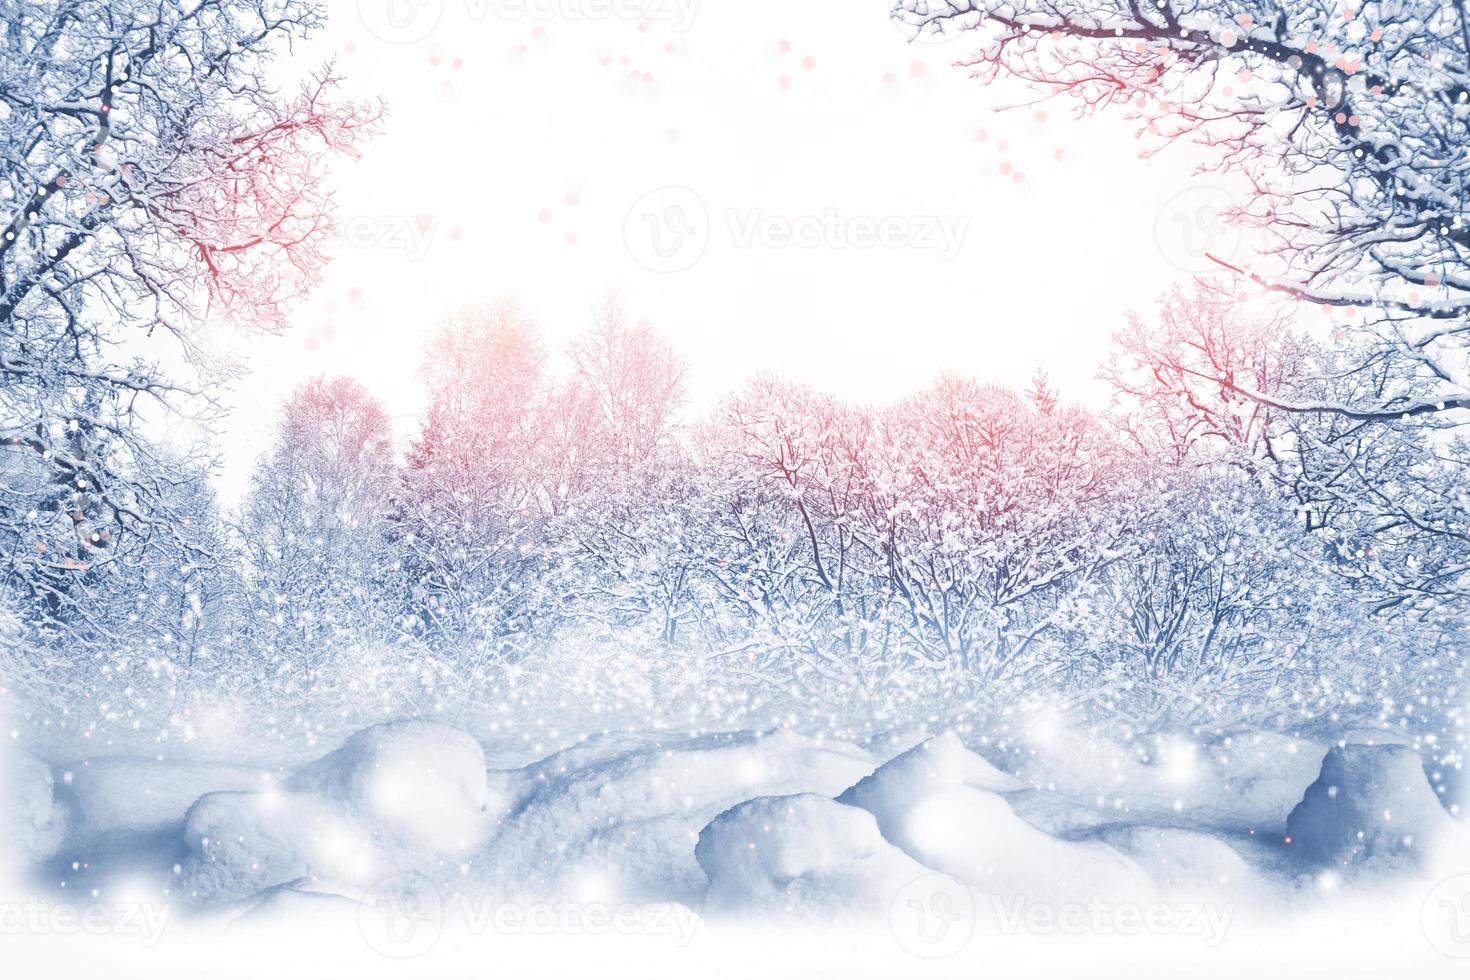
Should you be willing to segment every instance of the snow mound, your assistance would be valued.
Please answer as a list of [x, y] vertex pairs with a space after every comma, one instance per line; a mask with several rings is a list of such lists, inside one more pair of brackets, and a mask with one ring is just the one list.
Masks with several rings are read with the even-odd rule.
[[887, 913], [897, 893], [914, 880], [931, 872], [884, 840], [871, 813], [811, 794], [753, 799], [722, 813], [701, 832], [694, 855], [709, 879], [704, 908], [705, 917], [739, 914], [744, 919], [773, 922], [791, 919], [839, 925], [851, 920], [868, 921]]
[[992, 894], [1024, 897], [1036, 902], [1082, 901], [1099, 894], [1137, 898], [1152, 894], [1148, 878], [1138, 865], [1104, 843], [1062, 841], [1023, 821], [995, 790], [1019, 784], [967, 750], [953, 734], [934, 738], [892, 760], [839, 796], [836, 801], [872, 812], [883, 836], [918, 862]]
[[204, 795], [191, 806], [184, 820], [184, 840], [190, 852], [180, 868], [185, 895], [196, 902], [208, 903], [237, 900], [297, 879], [361, 889], [380, 877], [409, 870], [439, 867], [446, 859], [460, 858], [482, 845], [489, 823], [489, 790], [480, 746], [467, 734], [433, 722], [389, 722], [352, 735], [341, 748], [299, 770], [282, 783], [259, 792], [215, 792]]
[[[865, 784], [882, 785], [884, 793], [911, 796], [937, 786], [963, 785], [999, 793], [1019, 791], [1029, 787], [1025, 782], [997, 768], [981, 756], [967, 749], [955, 733], [950, 732], [927, 739], [892, 758], [868, 779], [863, 780]], [[902, 759], [902, 765], [893, 765]]]
[[1463, 833], [1443, 807], [1424, 774], [1420, 756], [1407, 746], [1350, 744], [1331, 749], [1323, 762], [1319, 776], [1290, 814], [1287, 825], [1287, 838], [1303, 859], [1319, 865], [1413, 869], [1424, 866], [1436, 844]]
[[701, 830], [726, 809], [756, 797], [813, 793], [829, 797], [873, 769], [872, 757], [851, 743], [813, 739], [783, 729], [770, 733], [594, 737], [513, 774], [507, 787], [512, 798], [495, 836], [473, 863], [479, 877], [499, 893], [522, 897], [563, 897], [580, 901], [697, 902], [707, 884], [693, 852]]
[[50, 857], [56, 853], [66, 833], [67, 815], [64, 807], [55, 800], [53, 775], [48, 766], [28, 753], [13, 750], [4, 761], [4, 791], [0, 798], [0, 871], [16, 870]]
[[471, 735], [448, 726], [427, 721], [397, 721], [377, 725], [352, 735], [339, 749], [298, 771], [286, 784], [288, 791], [312, 793], [347, 802], [381, 834], [404, 846], [442, 852], [456, 852], [479, 832], [489, 800], [484, 750]]
[[262, 770], [219, 764], [113, 756], [91, 759], [62, 766], [66, 785], [59, 794], [74, 810], [75, 823], [70, 844], [88, 848], [99, 839], [116, 835], [139, 835], [178, 831], [191, 804], [209, 791], [247, 791], [269, 786], [270, 775]]
[[226, 791], [206, 794], [191, 807], [185, 818], [184, 837], [189, 853], [181, 868], [183, 892], [191, 900], [205, 904], [240, 899], [292, 880], [304, 877], [364, 885], [382, 862], [369, 831], [360, 826], [341, 805], [306, 794], [286, 794], [276, 790], [259, 793]]
[[870, 736], [859, 743], [872, 755], [879, 764], [885, 763], [905, 752], [934, 737], [934, 731], [927, 726], [913, 725], [886, 731]]

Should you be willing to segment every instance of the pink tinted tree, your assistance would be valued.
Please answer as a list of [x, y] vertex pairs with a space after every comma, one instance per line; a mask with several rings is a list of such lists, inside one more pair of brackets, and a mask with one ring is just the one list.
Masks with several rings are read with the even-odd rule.
[[601, 444], [606, 463], [623, 473], [656, 458], [659, 453], [670, 448], [685, 394], [685, 363], [647, 321], [630, 322], [615, 296], [607, 298], [594, 312], [593, 325], [570, 344], [569, 352], [574, 368], [571, 385], [591, 399], [596, 408], [597, 430], [594, 437]]
[[477, 658], [496, 659], [531, 629], [545, 597], [540, 567], [547, 555], [536, 547], [546, 520], [542, 497], [543, 420], [547, 393], [544, 374], [545, 355], [538, 328], [517, 306], [507, 301], [451, 316], [428, 347], [422, 371], [429, 394], [424, 426], [409, 450], [398, 514], [410, 590], [410, 608], [428, 636]]
[[1067, 596], [1085, 588], [1125, 554], [1138, 517], [1129, 506], [1131, 474], [1113, 436], [1095, 415], [1070, 405], [1054, 405], [1047, 411], [1012, 390], [951, 378], [898, 406], [883, 418], [884, 448], [875, 457], [874, 492], [865, 509], [866, 524], [885, 560], [908, 643], [935, 660], [958, 664], [971, 676], [989, 682], [1033, 673], [1068, 607]]

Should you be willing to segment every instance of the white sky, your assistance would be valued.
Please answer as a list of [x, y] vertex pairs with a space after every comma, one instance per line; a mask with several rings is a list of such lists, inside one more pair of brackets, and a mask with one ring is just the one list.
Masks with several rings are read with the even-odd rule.
[[[300, 69], [335, 55], [351, 96], [383, 98], [390, 116], [361, 161], [334, 165], [340, 219], [356, 240], [342, 244], [322, 286], [298, 312], [287, 336], [248, 342], [253, 373], [237, 384], [222, 487], [230, 500], [268, 439], [276, 408], [298, 382], [320, 372], [360, 378], [409, 428], [421, 401], [416, 371], [424, 341], [446, 311], [509, 293], [542, 323], [553, 347], [587, 325], [592, 303], [615, 287], [632, 315], [648, 317], [689, 358], [693, 407], [703, 409], [757, 371], [771, 370], [862, 401], [903, 396], [946, 370], [1023, 385], [1040, 365], [1069, 397], [1099, 403], [1105, 396], [1094, 375], [1127, 309], [1147, 309], [1169, 282], [1183, 278], [1180, 212], [1193, 216], [1214, 180], [1194, 177], [1183, 154], [1142, 162], [1133, 124], [1116, 115], [1077, 123], [1064, 102], [1000, 113], [996, 108], [1033, 97], [1018, 88], [986, 87], [951, 65], [969, 42], [910, 44], [887, 16], [888, 0], [615, 0], [645, 6], [648, 19], [574, 17], [580, 0], [329, 0], [331, 27], [292, 61]], [[919, 229], [932, 217], [968, 230], [948, 262], [934, 248], [779, 247], [770, 240], [741, 244], [738, 233], [752, 214], [783, 221], [832, 214], [847, 222], [896, 217]], [[634, 248], [625, 241], [625, 217], [647, 193], [668, 186], [690, 188], [709, 215], [703, 256], [686, 270], [659, 273], [639, 263], [649, 243], [641, 212], [633, 214]], [[669, 22], [676, 2], [697, 4], [686, 30]], [[392, 12], [409, 43], [390, 43]], [[560, 16], [516, 16], [523, 3]], [[654, 197], [654, 218], [678, 198]]]

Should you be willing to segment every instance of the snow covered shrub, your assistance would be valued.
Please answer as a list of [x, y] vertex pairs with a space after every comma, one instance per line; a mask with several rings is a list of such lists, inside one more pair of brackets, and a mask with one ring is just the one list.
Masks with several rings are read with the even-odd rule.
[[1094, 691], [1092, 702], [1144, 729], [1197, 725], [1225, 727], [1266, 723], [1291, 710], [1284, 692], [1299, 692], [1310, 686], [1325, 662], [1321, 651], [1338, 643], [1344, 612], [1337, 584], [1317, 563], [1299, 553], [1290, 514], [1254, 480], [1233, 470], [1143, 464], [1153, 476], [1148, 502], [1136, 511], [1140, 522], [1128, 539], [1128, 552], [1107, 567], [1072, 618], [1070, 628], [1077, 680]]
[[[1118, 423], [1148, 465], [1164, 466], [1195, 481], [1203, 501], [1223, 492], [1231, 507], [1195, 508], [1187, 482], [1159, 488], [1158, 503], [1169, 510], [1169, 528], [1192, 527], [1208, 541], [1201, 554], [1250, 556], [1219, 581], [1242, 588], [1235, 596], [1220, 594], [1250, 621], [1248, 644], [1274, 643], [1281, 661], [1280, 683], [1256, 687], [1252, 702], [1300, 723], [1325, 713], [1374, 715], [1425, 697], [1451, 705], [1463, 683], [1463, 638], [1470, 627], [1470, 603], [1460, 581], [1470, 550], [1456, 528], [1464, 525], [1463, 473], [1466, 459], [1434, 413], [1351, 407], [1390, 397], [1407, 409], [1430, 384], [1376, 357], [1362, 341], [1340, 332], [1332, 344], [1314, 336], [1279, 310], [1268, 315], [1241, 306], [1233, 296], [1204, 288], [1190, 295], [1177, 290], [1165, 299], [1153, 324], [1137, 318], [1120, 337], [1108, 373], [1119, 394]], [[1180, 590], [1189, 569], [1176, 567], [1184, 578], [1160, 580], [1167, 589]], [[1212, 514], [1203, 524], [1192, 511]]]
[[711, 492], [698, 513], [704, 563], [695, 579], [698, 625], [716, 669], [742, 674], [759, 684], [785, 688], [800, 698], [814, 688], [868, 698], [882, 691], [882, 677], [890, 668], [881, 623], [883, 601], [873, 572], [874, 554], [863, 550], [850, 520], [861, 490], [852, 471], [871, 428], [861, 413], [805, 388], [766, 377], [726, 401], [696, 434], [696, 465], [705, 473]]
[[[74, 527], [74, 553], [84, 558], [61, 557], [53, 547], [30, 537], [32, 521], [0, 522], [0, 531], [16, 544], [0, 593], [11, 620], [0, 646], [11, 648], [0, 672], [11, 688], [56, 711], [107, 706], [108, 710], [165, 695], [181, 672], [218, 669], [233, 634], [239, 590], [235, 557], [204, 473], [182, 466], [173, 476], [159, 480], [159, 504], [170, 518], [132, 524], [115, 535], [95, 529], [82, 509], [61, 516]], [[50, 570], [39, 578], [24, 569], [31, 559], [40, 559]], [[54, 496], [36, 506], [54, 515], [59, 504]]]
[[1417, 619], [1465, 628], [1470, 592], [1463, 579], [1470, 550], [1462, 530], [1470, 519], [1463, 488], [1470, 456], [1451, 419], [1415, 406], [1435, 407], [1432, 382], [1398, 369], [1355, 336], [1339, 330], [1329, 342], [1281, 311], [1262, 313], [1242, 308], [1233, 296], [1202, 288], [1191, 295], [1177, 289], [1161, 303], [1156, 324], [1138, 320], [1120, 336], [1109, 374], [1125, 405], [1124, 428], [1146, 453], [1192, 466], [1226, 466], [1246, 473], [1275, 488], [1282, 509], [1294, 515], [1298, 534], [1317, 542], [1316, 557], [1345, 578], [1344, 589], [1373, 603], [1376, 612], [1407, 612]]
[[701, 615], [701, 606], [708, 601], [709, 523], [720, 498], [710, 475], [684, 457], [675, 456], [657, 465], [640, 465], [626, 473], [609, 473], [571, 499], [551, 525], [555, 580], [559, 583], [558, 618], [575, 637], [599, 631], [633, 647], [656, 643], [667, 651], [700, 648], [709, 636], [700, 629], [711, 625]]
[[388, 644], [400, 636], [396, 604], [401, 563], [392, 548], [390, 514], [397, 475], [388, 418], [378, 401], [351, 379], [316, 379], [299, 388], [283, 408], [274, 445], [252, 476], [238, 528], [246, 582], [241, 594], [243, 639], [262, 668], [299, 672], [308, 685], [315, 675], [369, 643]]
[[663, 533], [652, 539], [611, 521], [606, 535], [626, 557], [618, 564], [598, 553], [599, 564], [619, 570], [624, 590], [634, 569], [653, 575], [662, 589], [623, 608], [659, 607], [666, 627], [677, 609], [687, 642], [701, 645], [703, 666], [816, 703], [923, 701], [945, 690], [953, 701], [985, 689], [1001, 700], [1007, 683], [1035, 683], [1057, 668], [1058, 606], [1110, 562], [1126, 531], [1131, 477], [1101, 421], [1079, 410], [1032, 402], [1003, 389], [952, 380], [895, 407], [856, 407], [779, 380], [761, 379], [733, 398], [692, 434], [692, 453], [675, 480], [651, 481], [633, 492], [676, 493], [662, 507]]

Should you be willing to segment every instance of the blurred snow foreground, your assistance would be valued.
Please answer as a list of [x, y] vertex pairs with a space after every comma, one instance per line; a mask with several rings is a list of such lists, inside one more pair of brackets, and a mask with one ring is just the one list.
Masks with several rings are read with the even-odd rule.
[[863, 746], [786, 732], [691, 735], [617, 733], [591, 737], [517, 770], [489, 770], [482, 746], [466, 732], [426, 721], [399, 721], [360, 730], [334, 752], [289, 772], [108, 757], [53, 769], [27, 756], [11, 767], [3, 817], [9, 870], [106, 893], [124, 879], [206, 923], [229, 926], [324, 909], [348, 914], [373, 902], [493, 896], [500, 901], [675, 909], [688, 920], [854, 925], [889, 920], [897, 903], [945, 896], [1004, 918], [1007, 901], [1040, 905], [1208, 902], [1228, 917], [1237, 904], [1257, 913], [1325, 900], [1322, 881], [1366, 889], [1467, 867], [1466, 830], [1432, 791], [1416, 753], [1397, 744], [1317, 746], [1269, 733], [1203, 748], [1166, 746], [1147, 759], [1095, 746], [1091, 758], [1077, 744], [990, 752], [1009, 772], [966, 747], [956, 734], [895, 736]]

